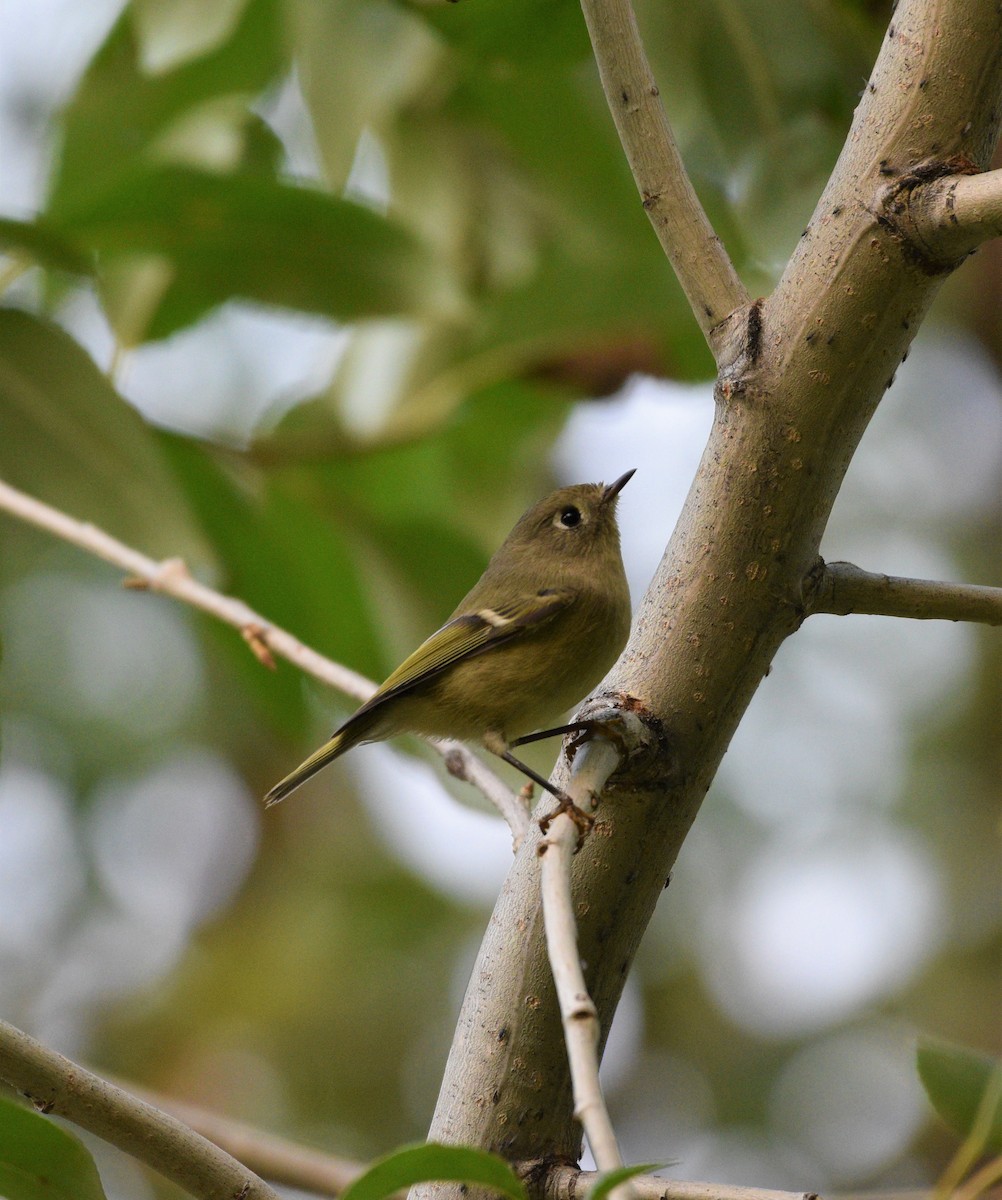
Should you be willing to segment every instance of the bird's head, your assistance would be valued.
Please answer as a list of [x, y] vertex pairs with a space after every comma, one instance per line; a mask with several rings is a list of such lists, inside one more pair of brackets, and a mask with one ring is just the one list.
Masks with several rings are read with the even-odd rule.
[[619, 556], [619, 532], [616, 519], [617, 500], [619, 493], [633, 475], [635, 469], [631, 469], [611, 484], [578, 484], [559, 489], [537, 503], [522, 516], [507, 539], [507, 547], [521, 557], [537, 553], [552, 561], [565, 561], [609, 553]]

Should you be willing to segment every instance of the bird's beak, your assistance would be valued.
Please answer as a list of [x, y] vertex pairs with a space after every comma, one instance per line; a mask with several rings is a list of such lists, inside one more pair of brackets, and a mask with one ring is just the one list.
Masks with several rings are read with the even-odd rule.
[[616, 481], [611, 484], [606, 486], [602, 495], [602, 504], [606, 503], [614, 499], [629, 481], [635, 473], [636, 467], [621, 475]]

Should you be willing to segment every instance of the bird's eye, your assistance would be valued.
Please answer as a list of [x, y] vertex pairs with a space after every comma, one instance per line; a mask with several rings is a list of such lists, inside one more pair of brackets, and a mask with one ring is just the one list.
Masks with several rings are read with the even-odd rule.
[[582, 519], [580, 510], [574, 506], [567, 506], [560, 512], [559, 519], [560, 524], [566, 528], [573, 528], [579, 525]]

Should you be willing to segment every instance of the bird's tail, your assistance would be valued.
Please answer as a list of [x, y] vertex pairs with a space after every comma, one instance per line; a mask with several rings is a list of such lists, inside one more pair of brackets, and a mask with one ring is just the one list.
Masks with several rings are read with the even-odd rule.
[[332, 737], [294, 770], [271, 789], [265, 797], [265, 806], [270, 807], [278, 803], [339, 756], [365, 738], [368, 723], [356, 723], [353, 719], [335, 732]]

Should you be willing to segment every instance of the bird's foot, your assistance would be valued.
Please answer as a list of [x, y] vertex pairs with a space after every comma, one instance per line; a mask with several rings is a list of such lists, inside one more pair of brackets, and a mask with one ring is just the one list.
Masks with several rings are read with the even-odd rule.
[[555, 810], [539, 820], [539, 826], [542, 833], [546, 834], [552, 821], [561, 814], [568, 816], [577, 828], [578, 832], [578, 837], [575, 853], [579, 851], [586, 835], [593, 828], [596, 818], [579, 807], [567, 793], [562, 791], [558, 794], [554, 793], [559, 804]]

